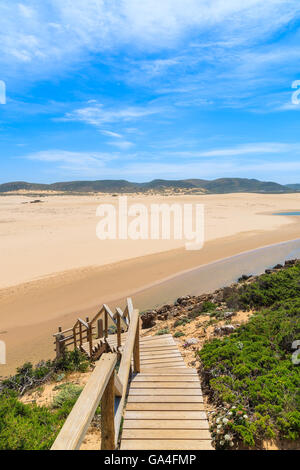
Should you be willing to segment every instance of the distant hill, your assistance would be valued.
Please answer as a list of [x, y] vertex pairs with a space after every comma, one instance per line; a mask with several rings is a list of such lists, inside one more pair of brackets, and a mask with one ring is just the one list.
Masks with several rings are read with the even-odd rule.
[[289, 184], [285, 186], [293, 190], [300, 191], [300, 184]]
[[135, 183], [124, 180], [108, 180], [86, 181], [61, 182], [50, 184], [38, 184], [23, 182], [11, 182], [0, 185], [0, 193], [15, 192], [20, 190], [35, 191], [54, 191], [82, 193], [92, 192], [117, 193], [141, 192], [175, 190], [173, 191], [202, 192], [212, 194], [239, 193], [243, 192], [250, 193], [290, 193], [300, 190], [300, 184], [290, 185], [283, 185], [273, 182], [265, 182], [254, 179], [238, 178], [222, 178], [214, 180], [193, 179], [179, 180], [165, 180], [159, 179], [144, 183]]

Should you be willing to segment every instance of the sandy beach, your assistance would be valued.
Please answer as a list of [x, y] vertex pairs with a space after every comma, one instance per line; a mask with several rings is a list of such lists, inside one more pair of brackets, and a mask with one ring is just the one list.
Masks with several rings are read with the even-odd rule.
[[200, 203], [205, 205], [205, 245], [201, 251], [185, 251], [183, 240], [118, 240], [100, 241], [96, 236], [96, 210], [100, 203], [117, 203], [117, 198], [102, 195], [88, 196], [45, 196], [39, 204], [29, 204], [34, 199], [27, 196], [4, 196], [0, 198], [0, 242], [1, 258], [0, 281], [0, 339], [7, 343], [7, 366], [1, 366], [0, 375], [6, 375], [14, 371], [15, 367], [29, 360], [34, 362], [54, 356], [51, 335], [60, 327], [70, 326], [77, 317], [91, 315], [103, 301], [113, 306], [126, 295], [131, 295], [140, 290], [180, 272], [259, 247], [299, 238], [300, 218], [271, 215], [279, 211], [295, 211], [300, 209], [300, 194], [265, 195], [259, 194], [228, 194], [224, 195], [183, 196], [130, 196], [129, 203], [142, 203], [148, 206], [152, 203]]

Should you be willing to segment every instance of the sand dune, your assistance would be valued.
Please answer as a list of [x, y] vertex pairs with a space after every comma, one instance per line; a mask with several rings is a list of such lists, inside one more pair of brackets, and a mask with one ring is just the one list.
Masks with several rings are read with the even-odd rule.
[[182, 271], [248, 250], [274, 243], [299, 238], [299, 219], [272, 215], [275, 211], [300, 210], [300, 194], [271, 195], [235, 194], [230, 195], [181, 196], [159, 197], [148, 196], [130, 197], [130, 203], [141, 202], [148, 205], [154, 202], [183, 203], [196, 202], [205, 204], [205, 245], [202, 251], [190, 252], [184, 249], [184, 241], [122, 240], [100, 242], [96, 236], [96, 208], [101, 202], [117, 204], [116, 198], [108, 196], [48, 196], [39, 204], [29, 204], [30, 198], [23, 196], [0, 197], [0, 240], [1, 258], [0, 281], [0, 339], [5, 340], [8, 348], [8, 365], [0, 367], [0, 375], [5, 375], [26, 360], [36, 361], [54, 355], [50, 336], [59, 326], [69, 326], [77, 315], [89, 315], [104, 301], [114, 303], [146, 286]]

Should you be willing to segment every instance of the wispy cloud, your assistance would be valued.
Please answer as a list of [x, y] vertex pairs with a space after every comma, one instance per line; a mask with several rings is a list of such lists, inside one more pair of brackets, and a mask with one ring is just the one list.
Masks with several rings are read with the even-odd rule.
[[[147, 106], [141, 107], [129, 107], [118, 109], [106, 109], [102, 104], [99, 103], [76, 109], [73, 111], [66, 114], [61, 120], [83, 122], [98, 127], [102, 127], [103, 125], [108, 123], [136, 121], [151, 115], [160, 113], [162, 109]], [[108, 136], [107, 131], [105, 131]]]
[[[114, 178], [119, 179], [125, 177], [130, 180], [145, 181], [154, 178], [176, 179], [191, 178], [191, 177], [213, 179], [223, 177], [247, 177], [251, 176], [260, 179], [294, 182], [293, 174], [300, 171], [300, 164], [298, 156], [300, 152], [300, 144], [267, 143], [265, 144], [252, 144], [230, 148], [207, 151], [189, 157], [197, 157], [202, 156], [200, 160], [192, 158], [183, 162], [181, 153], [175, 152], [167, 154], [161, 153], [143, 152], [138, 160], [135, 153], [115, 154], [92, 152], [71, 152], [63, 150], [50, 150], [25, 155], [23, 158], [42, 162], [49, 168], [55, 166], [57, 174], [66, 177], [86, 177], [94, 179], [101, 178]], [[284, 158], [276, 162], [271, 156], [277, 153], [283, 154]], [[252, 160], [238, 158], [246, 152], [253, 155]], [[172, 160], [166, 159], [167, 155], [172, 156]]]
[[76, 169], [76, 171], [83, 168], [90, 168], [94, 170], [97, 169], [102, 168], [109, 162], [118, 158], [117, 156], [108, 153], [92, 152], [75, 152], [57, 149], [52, 149], [54, 150], [49, 150], [37, 152], [25, 155], [21, 158], [38, 161], [46, 163], [59, 163], [63, 169], [64, 168]]
[[118, 133], [106, 130], [102, 130], [101, 133], [104, 135], [115, 138], [122, 138], [122, 135]]

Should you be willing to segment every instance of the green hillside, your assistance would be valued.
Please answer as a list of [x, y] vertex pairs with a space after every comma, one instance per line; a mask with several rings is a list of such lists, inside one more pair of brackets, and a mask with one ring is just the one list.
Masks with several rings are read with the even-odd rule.
[[177, 190], [187, 191], [192, 190], [197, 190], [207, 193], [214, 194], [237, 193], [245, 192], [248, 193], [291, 193], [300, 190], [300, 185], [289, 185], [285, 186], [272, 182], [265, 182], [254, 179], [238, 178], [224, 178], [213, 180], [194, 179], [178, 180], [169, 180], [157, 179], [150, 182], [142, 183], [129, 182], [125, 180], [107, 180], [85, 181], [59, 182], [51, 184], [38, 184], [23, 182], [11, 182], [0, 185], [0, 193], [4, 193], [15, 192], [20, 190], [41, 191], [45, 190], [82, 193], [94, 192], [115, 193], [145, 192], [152, 191]]

